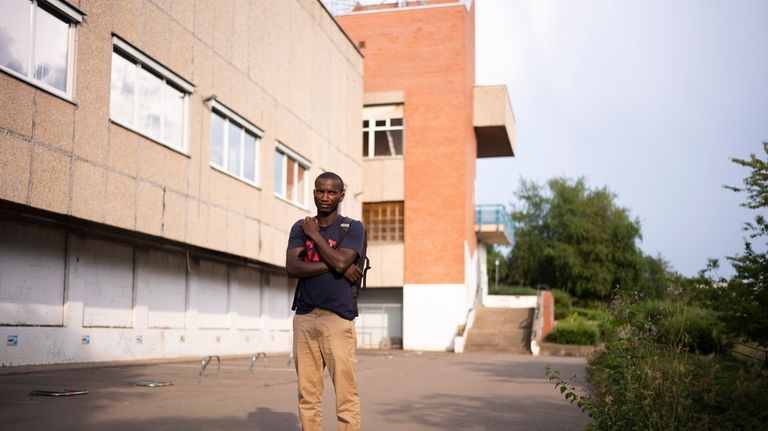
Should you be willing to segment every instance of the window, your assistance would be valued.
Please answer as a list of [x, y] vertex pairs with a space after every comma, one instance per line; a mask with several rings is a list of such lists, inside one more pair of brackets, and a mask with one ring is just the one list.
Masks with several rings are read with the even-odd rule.
[[379, 106], [372, 106], [363, 108], [363, 157], [377, 157], [400, 156], [403, 154], [404, 139], [403, 134], [403, 105], [383, 105]]
[[275, 194], [284, 199], [303, 207], [307, 206], [308, 184], [306, 180], [310, 162], [302, 157], [279, 142], [276, 149], [275, 168]]
[[186, 152], [187, 109], [188, 97], [193, 91], [193, 86], [120, 39], [113, 37], [113, 43], [110, 106], [110, 117], [113, 121], [174, 149], [182, 152]]
[[368, 240], [371, 242], [403, 242], [404, 204], [401, 200], [397, 202], [389, 202], [363, 203], [363, 221], [368, 233]]
[[211, 118], [211, 137], [210, 162], [212, 166], [229, 174], [252, 184], [258, 185], [258, 144], [263, 132], [255, 126], [214, 100], [212, 104], [213, 108]]
[[72, 85], [74, 30], [76, 24], [82, 22], [83, 14], [62, 1], [56, 0], [41, 1], [37, 0], [3, 0], [3, 11], [0, 15], [0, 69], [62, 97], [69, 99], [72, 92]]

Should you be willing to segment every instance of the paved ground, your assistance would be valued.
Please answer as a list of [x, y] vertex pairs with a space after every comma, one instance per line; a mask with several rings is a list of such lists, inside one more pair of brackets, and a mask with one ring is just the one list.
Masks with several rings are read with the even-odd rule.
[[[0, 430], [17, 430], [256, 430], [299, 431], [295, 406], [296, 381], [293, 369], [287, 366], [287, 356], [269, 357], [266, 367], [259, 361], [254, 374], [248, 371], [250, 359], [223, 359], [220, 374], [215, 375], [216, 363], [210, 364], [207, 378], [198, 379], [199, 362], [39, 371], [22, 374], [0, 374]], [[545, 378], [544, 367], [549, 363], [564, 376], [583, 375], [586, 363], [582, 358], [538, 357], [510, 354], [394, 352], [359, 352], [357, 368], [363, 413], [363, 430], [580, 430], [589, 419], [564, 399]], [[28, 396], [33, 389], [65, 389], [86, 388], [90, 394], [63, 398]], [[327, 379], [324, 400], [324, 430], [335, 430], [331, 384]], [[152, 388], [134, 386], [135, 382], [149, 379], [173, 381], [175, 386]]]

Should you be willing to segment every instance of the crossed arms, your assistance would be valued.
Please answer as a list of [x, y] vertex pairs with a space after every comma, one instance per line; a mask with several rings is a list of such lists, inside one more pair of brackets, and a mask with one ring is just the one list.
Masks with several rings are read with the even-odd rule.
[[286, 255], [286, 269], [289, 276], [301, 278], [315, 276], [327, 272], [334, 272], [343, 275], [350, 283], [355, 284], [361, 279], [362, 272], [354, 263], [357, 257], [357, 251], [345, 248], [335, 249], [321, 236], [317, 219], [313, 217], [306, 217], [302, 222], [302, 228], [306, 236], [314, 242], [320, 260], [315, 262], [306, 262], [300, 255], [304, 247], [299, 247], [288, 249]]

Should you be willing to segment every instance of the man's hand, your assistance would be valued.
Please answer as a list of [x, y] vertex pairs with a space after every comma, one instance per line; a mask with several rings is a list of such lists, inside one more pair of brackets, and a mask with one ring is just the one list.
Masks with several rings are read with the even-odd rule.
[[362, 278], [362, 272], [358, 266], [352, 263], [347, 269], [344, 274], [344, 278], [352, 284], [354, 285], [360, 282]]
[[320, 232], [320, 228], [319, 223], [316, 217], [309, 217], [309, 216], [302, 220], [302, 228], [305, 235], [311, 239], [315, 239]]

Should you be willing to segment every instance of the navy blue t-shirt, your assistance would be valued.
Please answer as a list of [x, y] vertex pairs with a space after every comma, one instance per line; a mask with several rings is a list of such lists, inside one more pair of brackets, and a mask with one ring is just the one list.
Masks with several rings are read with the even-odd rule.
[[[300, 294], [297, 301], [297, 314], [306, 314], [319, 307], [334, 312], [344, 319], [353, 320], [357, 315], [354, 310], [352, 298], [352, 285], [340, 274], [331, 271], [320, 274], [316, 276], [301, 278], [299, 284]], [[328, 226], [320, 228], [321, 236], [326, 239], [333, 248], [344, 248], [354, 250], [359, 256], [362, 252], [364, 236], [364, 229], [362, 223], [355, 221], [351, 223], [343, 242], [339, 243], [341, 234], [340, 227], [345, 218], [338, 215], [335, 221]], [[306, 253], [303, 257], [305, 261], [319, 261], [320, 259], [313, 242], [304, 234], [301, 219], [292, 226], [288, 243], [288, 249], [303, 247]]]

